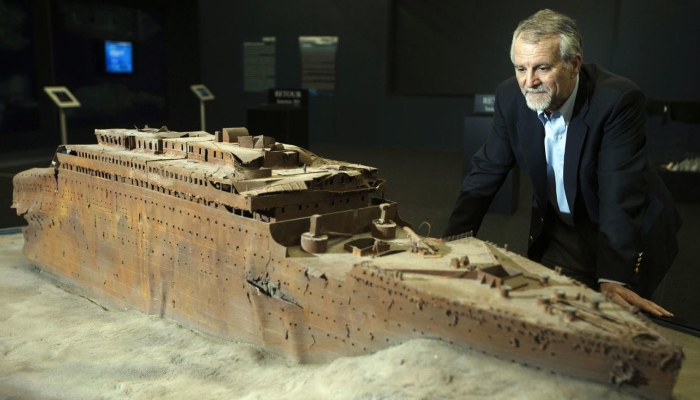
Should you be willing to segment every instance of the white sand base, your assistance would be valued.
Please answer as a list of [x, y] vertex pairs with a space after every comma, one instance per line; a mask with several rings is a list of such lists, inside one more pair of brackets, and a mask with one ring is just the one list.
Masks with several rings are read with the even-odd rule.
[[633, 398], [616, 388], [557, 375], [431, 340], [416, 340], [366, 356], [341, 358], [327, 364], [313, 365], [298, 365], [272, 355], [253, 345], [217, 339], [192, 330], [177, 323], [131, 310], [110, 310], [99, 304], [99, 299], [87, 299], [74, 290], [58, 284], [35, 267], [21, 254], [22, 234], [0, 235], [0, 399], [332, 399], [616, 399]]

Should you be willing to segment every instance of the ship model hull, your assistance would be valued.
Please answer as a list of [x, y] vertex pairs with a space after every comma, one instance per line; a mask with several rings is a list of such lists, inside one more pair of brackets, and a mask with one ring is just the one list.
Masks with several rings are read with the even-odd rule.
[[[443, 242], [417, 237], [399, 217], [396, 204], [373, 197], [384, 187], [372, 168], [309, 159], [299, 148], [296, 162], [281, 154], [275, 163], [287, 163], [277, 172], [256, 172], [278, 156], [265, 153], [266, 161], [234, 148], [244, 142], [208, 135], [180, 135], [116, 130], [96, 133], [101, 144], [59, 149], [52, 167], [28, 170], [14, 177], [14, 208], [26, 218], [24, 253], [42, 269], [93, 297], [120, 307], [169, 318], [218, 337], [246, 341], [299, 362], [324, 362], [335, 358], [369, 353], [415, 338], [435, 338], [511, 360], [594, 381], [620, 385], [649, 398], [669, 398], [684, 356], [680, 348], [661, 335], [646, 318], [625, 310], [577, 283], [508, 251], [470, 237]], [[196, 165], [224, 159], [220, 152], [231, 147], [231, 165], [220, 162], [198, 175]], [[216, 174], [232, 166], [227, 182]], [[182, 154], [165, 151], [184, 142]], [[135, 146], [144, 137], [143, 156]], [[157, 150], [145, 148], [153, 136]], [[206, 152], [199, 158], [196, 143]], [[288, 155], [293, 150], [276, 148]]]

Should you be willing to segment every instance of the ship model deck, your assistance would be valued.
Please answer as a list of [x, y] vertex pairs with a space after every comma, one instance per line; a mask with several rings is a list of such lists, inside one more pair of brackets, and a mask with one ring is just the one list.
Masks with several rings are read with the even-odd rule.
[[658, 332], [645, 317], [612, 303], [579, 283], [495, 245], [467, 236], [441, 240], [418, 237], [398, 215], [397, 204], [383, 199], [385, 185], [375, 168], [324, 159], [298, 147], [278, 143], [266, 136], [250, 136], [245, 128], [227, 128], [213, 135], [203, 132], [170, 132], [162, 129], [96, 130], [97, 145], [60, 146], [50, 167], [24, 171], [14, 177], [14, 209], [26, 218], [24, 253], [42, 269], [99, 300], [169, 318], [218, 337], [250, 342], [298, 362], [319, 362], [376, 351], [415, 338], [435, 338], [507, 359], [586, 379], [623, 386], [648, 398], [670, 398], [683, 358], [682, 350]]

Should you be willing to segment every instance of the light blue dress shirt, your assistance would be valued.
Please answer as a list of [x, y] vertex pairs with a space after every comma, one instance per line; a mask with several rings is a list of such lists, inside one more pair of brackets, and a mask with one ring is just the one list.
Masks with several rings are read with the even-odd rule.
[[538, 117], [543, 124], [545, 131], [545, 135], [544, 142], [547, 166], [548, 196], [550, 202], [555, 208], [561, 220], [568, 225], [573, 225], [573, 221], [566, 195], [564, 187], [564, 166], [566, 142], [567, 130], [572, 117], [574, 104], [578, 89], [579, 79], [577, 75], [576, 84], [572, 93], [569, 97], [559, 109], [548, 116], [546, 112], [542, 111], [538, 112]]

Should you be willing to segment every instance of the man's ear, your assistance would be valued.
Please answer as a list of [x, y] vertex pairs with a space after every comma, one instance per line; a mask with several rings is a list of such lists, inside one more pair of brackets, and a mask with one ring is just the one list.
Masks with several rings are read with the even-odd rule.
[[580, 70], [582, 63], [582, 57], [580, 54], [576, 54], [571, 60], [570, 62], [571, 68], [571, 77], [572, 79], [576, 77], [580, 71]]

